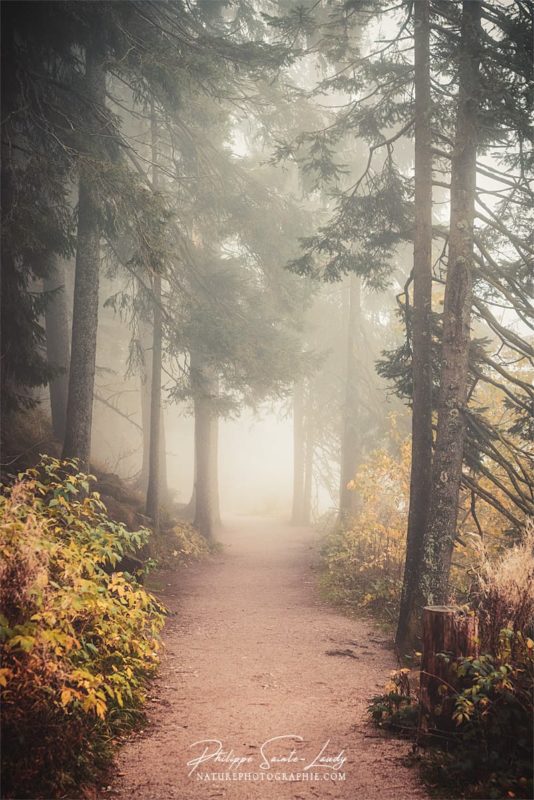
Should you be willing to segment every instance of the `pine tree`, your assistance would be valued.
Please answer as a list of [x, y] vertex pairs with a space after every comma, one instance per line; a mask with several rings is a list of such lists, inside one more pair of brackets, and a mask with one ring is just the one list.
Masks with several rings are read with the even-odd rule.
[[[360, 273], [368, 286], [381, 287], [393, 279], [394, 259], [403, 243], [417, 238], [417, 266], [426, 266], [426, 280], [417, 280], [415, 271], [398, 295], [401, 316], [408, 339], [402, 347], [386, 353], [378, 365], [380, 374], [394, 381], [396, 392], [419, 407], [414, 416], [415, 445], [422, 456], [413, 465], [426, 479], [412, 488], [407, 584], [413, 587], [422, 535], [421, 520], [428, 502], [430, 395], [435, 405], [439, 398], [441, 339], [450, 333], [450, 307], [441, 315], [430, 310], [428, 277], [430, 193], [428, 121], [422, 120], [413, 101], [414, 67], [406, 41], [425, 10], [425, 3], [409, 4], [393, 9], [377, 1], [355, 11], [353, 16], [390, 20], [397, 30], [383, 46], [359, 56], [357, 50], [320, 83], [318, 92], [343, 92], [346, 100], [335, 120], [321, 130], [305, 132], [280, 148], [280, 156], [299, 159], [322, 180], [338, 176], [337, 206], [329, 221], [303, 243], [303, 254], [289, 265], [298, 273], [333, 280], [348, 272]], [[468, 404], [461, 409], [465, 431], [465, 448], [457, 435], [454, 445], [462, 451], [460, 476], [463, 487], [484, 502], [489, 503], [518, 530], [532, 506], [528, 487], [529, 451], [513, 442], [514, 431], [524, 430], [525, 411], [532, 406], [532, 390], [520, 374], [531, 355], [531, 346], [525, 337], [498, 322], [492, 303], [502, 304], [524, 324], [530, 317], [518, 275], [526, 277], [532, 249], [524, 221], [528, 219], [530, 154], [525, 145], [531, 101], [527, 88], [531, 79], [526, 31], [532, 30], [532, 18], [522, 3], [512, 3], [505, 15], [497, 3], [483, 5], [484, 41], [480, 86], [478, 176], [496, 181], [500, 189], [478, 188], [472, 262], [474, 289], [471, 295], [473, 320], [490, 336], [477, 335], [468, 351]], [[458, 32], [461, 22], [460, 5], [435, 1], [429, 5], [432, 48], [430, 62], [431, 102], [439, 102], [440, 112], [433, 120], [432, 144], [435, 172], [431, 182], [440, 190], [450, 191], [451, 147], [455, 139]], [[496, 385], [510, 407], [510, 418], [501, 424], [492, 423], [478, 401], [478, 385]], [[441, 255], [436, 257], [431, 283], [435, 292], [444, 285], [448, 250], [458, 239], [458, 231], [433, 223], [433, 243], [444, 242]], [[339, 160], [348, 139], [368, 142], [368, 161], [356, 177]], [[335, 49], [326, 34], [343, 15], [334, 8], [320, 23], [324, 34], [313, 37], [339, 60], [344, 44]], [[415, 123], [418, 129], [415, 184], [403, 163]], [[402, 629], [419, 609], [422, 598], [408, 591], [403, 601]], [[293, 35], [303, 26], [302, 18], [288, 16], [275, 24]], [[416, 100], [425, 96], [428, 110], [428, 76], [418, 69]], [[481, 484], [487, 479], [515, 505], [508, 509]], [[495, 142], [506, 143], [507, 153], [489, 160], [485, 156]], [[421, 66], [423, 28], [418, 24], [416, 62]], [[414, 210], [411, 195], [417, 185], [417, 198], [426, 193], [427, 199]], [[446, 501], [447, 513], [455, 515], [456, 492]], [[518, 368], [505, 359], [504, 352], [516, 353]], [[409, 292], [413, 279], [416, 298], [414, 310]], [[516, 171], [511, 181], [506, 172], [512, 164]], [[420, 510], [415, 537], [415, 511]], [[443, 567], [447, 573], [447, 559], [433, 570]], [[423, 403], [419, 388], [427, 395]]]
[[412, 352], [412, 441], [410, 495], [405, 563], [401, 601], [395, 646], [403, 653], [408, 643], [413, 643], [418, 616], [415, 609], [417, 581], [421, 565], [422, 550], [427, 523], [431, 488], [432, 454], [432, 392], [433, 386], [432, 363], [432, 211], [432, 104], [430, 74], [430, 0], [420, 0], [414, 4], [414, 65], [415, 121], [414, 146], [415, 151], [414, 180], [415, 231], [414, 238], [413, 292], [414, 298], [411, 338]]
[[[161, 404], [163, 325], [162, 304], [162, 287], [161, 274], [155, 269], [152, 278], [152, 342], [150, 390], [149, 443], [146, 512], [151, 519], [155, 530], [159, 530], [160, 518], [160, 485], [161, 481], [160, 468], [162, 456], [161, 449], [161, 426], [162, 408]], [[153, 172], [152, 183], [153, 191], [158, 192], [160, 181], [158, 159], [158, 137], [157, 122], [153, 105], [151, 112], [151, 143]]]
[[456, 532], [459, 494], [462, 475], [466, 418], [465, 414], [469, 385], [469, 355], [474, 256], [474, 231], [476, 188], [476, 163], [478, 148], [478, 108], [481, 96], [479, 78], [481, 51], [481, 3], [477, 0], [463, 0], [460, 40], [458, 106], [451, 172], [451, 206], [448, 262], [444, 305], [440, 389], [438, 401], [438, 422], [433, 467], [430, 509], [423, 544], [423, 559], [418, 586], [421, 601], [426, 604], [447, 603], [449, 590], [448, 583]]
[[92, 158], [98, 157], [98, 151], [95, 147], [95, 136], [104, 136], [108, 129], [102, 111], [105, 105], [106, 93], [106, 83], [104, 55], [95, 31], [92, 41], [88, 43], [85, 54], [85, 88], [87, 99], [97, 110], [96, 127], [86, 133], [85, 162], [81, 164], [78, 195], [78, 225], [74, 293], [70, 377], [63, 454], [63, 458], [77, 458], [83, 469], [88, 470], [91, 450], [91, 439], [98, 316], [100, 263], [101, 259], [100, 243], [102, 230], [101, 217], [101, 201]]
[[72, 248], [72, 220], [66, 186], [74, 157], [72, 130], [77, 127], [80, 116], [80, 105], [75, 99], [67, 116], [58, 111], [68, 95], [73, 76], [73, 66], [61, 59], [68, 47], [68, 36], [63, 39], [64, 25], [56, 6], [48, 10], [45, 3], [27, 6], [11, 3], [2, 5], [2, 181], [2, 255], [1, 376], [4, 413], [36, 405], [34, 390], [59, 373], [47, 364], [42, 317], [50, 296], [37, 290], [58, 258], [69, 256]]

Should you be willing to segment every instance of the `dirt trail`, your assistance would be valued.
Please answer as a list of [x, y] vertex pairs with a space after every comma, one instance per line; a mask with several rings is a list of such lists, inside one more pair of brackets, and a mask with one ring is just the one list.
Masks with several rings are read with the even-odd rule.
[[[161, 577], [164, 586], [161, 597], [173, 613], [166, 628], [166, 655], [149, 704], [149, 726], [126, 744], [118, 757], [116, 781], [100, 795], [125, 800], [197, 800], [217, 797], [225, 800], [343, 798], [354, 800], [408, 800], [426, 797], [414, 771], [402, 765], [409, 748], [407, 743], [383, 738], [366, 722], [365, 711], [368, 698], [381, 688], [395, 662], [384, 636], [366, 622], [350, 620], [320, 602], [311, 565], [317, 554], [314, 533], [264, 520], [245, 518], [220, 531], [225, 551], [206, 562]], [[206, 750], [206, 757], [220, 748], [216, 743], [191, 746], [206, 739], [221, 741], [220, 754], [200, 764], [190, 776], [188, 762]], [[356, 657], [325, 654], [329, 650], [351, 650]], [[310, 766], [323, 749], [322, 758], [340, 759]], [[247, 759], [240, 766], [230, 762], [231, 757]], [[199, 779], [207, 773], [220, 776], [214, 780]], [[345, 779], [331, 780], [332, 773], [345, 775]], [[235, 773], [241, 773], [241, 780], [229, 780]]]

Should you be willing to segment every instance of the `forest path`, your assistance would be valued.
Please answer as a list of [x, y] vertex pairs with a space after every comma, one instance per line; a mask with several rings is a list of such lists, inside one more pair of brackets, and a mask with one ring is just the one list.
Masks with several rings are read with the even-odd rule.
[[[118, 754], [116, 780], [99, 795], [127, 800], [196, 800], [220, 797], [224, 800], [344, 798], [355, 800], [408, 800], [427, 797], [414, 770], [402, 765], [411, 746], [406, 742], [384, 738], [365, 721], [368, 699], [381, 689], [396, 661], [385, 637], [365, 621], [346, 618], [320, 601], [312, 565], [317, 556], [316, 535], [308, 529], [292, 527], [264, 519], [241, 518], [219, 532], [224, 551], [209, 560], [172, 573], [160, 573], [161, 597], [172, 613], [165, 630], [166, 649], [160, 674], [150, 692], [149, 725], [130, 739]], [[220, 760], [209, 759], [190, 775], [187, 762], [204, 751], [214, 754], [217, 744], [191, 746], [205, 738], [222, 741]], [[205, 773], [255, 774], [258, 780], [199, 780]], [[317, 766], [304, 770], [324, 748], [322, 757], [346, 756], [346, 763], [333, 763], [331, 769]], [[270, 773], [305, 774], [313, 776], [299, 780], [269, 780]], [[326, 651], [350, 649], [355, 656], [328, 655]], [[238, 766], [222, 759], [233, 758], [251, 759]], [[275, 762], [273, 757], [288, 758], [294, 746], [293, 762]], [[344, 781], [324, 777], [332, 772], [345, 774]], [[273, 737], [294, 736], [303, 740], [283, 738], [264, 744]], [[265, 758], [272, 768], [259, 768]]]

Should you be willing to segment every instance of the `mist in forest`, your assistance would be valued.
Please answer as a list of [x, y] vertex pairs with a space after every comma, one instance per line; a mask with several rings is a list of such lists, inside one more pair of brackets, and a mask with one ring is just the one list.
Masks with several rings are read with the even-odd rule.
[[[218, 450], [220, 507], [223, 515], [257, 515], [285, 519], [291, 515], [293, 469], [293, 411], [291, 397], [287, 395], [263, 403], [257, 408], [243, 408], [220, 420]], [[106, 280], [101, 290], [100, 331], [97, 353], [96, 401], [94, 411], [92, 446], [97, 466], [128, 481], [136, 482], [143, 465], [142, 411], [137, 376], [128, 374], [126, 365], [129, 343], [129, 331], [111, 309], [105, 307], [105, 301], [121, 283]], [[168, 491], [173, 502], [181, 506], [190, 503], [194, 487], [194, 416], [189, 404], [163, 400], [163, 415], [166, 443], [166, 463]], [[326, 513], [335, 513], [338, 503], [339, 467], [336, 461], [337, 453], [333, 450], [316, 463], [310, 506], [314, 520]], [[324, 384], [321, 390], [329, 403], [340, 402], [336, 397], [344, 383], [343, 364], [330, 363], [329, 369], [319, 377]], [[403, 414], [403, 408], [391, 398], [376, 393], [377, 411], [387, 423], [388, 414]], [[336, 434], [318, 412], [312, 432], [318, 441]], [[392, 298], [384, 295], [376, 305], [387, 320], [393, 302]], [[334, 342], [328, 342], [319, 350], [320, 358], [332, 362]], [[345, 288], [335, 287], [334, 297], [342, 317]], [[49, 392], [42, 392], [42, 406], [51, 413]], [[367, 379], [374, 378], [371, 354], [366, 365]], [[368, 452], [382, 443], [378, 437], [368, 439]], [[113, 349], [107, 345], [111, 337], [114, 343]]]
[[[528, 797], [531, 765], [534, 585], [534, 297], [533, 0], [9, 0], [1, 7], [1, 392], [0, 581], [7, 611], [0, 616], [6, 661], [0, 684], [6, 691], [7, 797], [89, 797], [112, 760], [112, 744], [140, 722], [158, 666], [158, 644], [168, 603], [170, 653], [160, 685], [172, 735], [190, 736], [175, 698], [205, 726], [205, 707], [249, 744], [254, 738], [239, 727], [240, 677], [254, 723], [270, 731], [270, 715], [300, 724], [313, 717], [317, 735], [341, 734], [367, 777], [351, 776], [338, 797], [424, 796], [414, 782], [383, 770], [367, 740], [365, 707], [377, 725], [413, 734], [415, 748], [447, 744], [431, 770], [445, 773], [455, 796]], [[167, 798], [184, 764], [169, 755], [160, 771], [163, 725], [154, 725], [135, 744], [149, 756], [150, 797]], [[117, 796], [137, 797], [137, 754]], [[398, 666], [381, 696], [376, 695], [377, 670], [394, 668], [393, 638]], [[373, 638], [364, 616], [377, 619], [387, 640]]]
[[[226, 514], [274, 514], [308, 525], [324, 518], [350, 519], [364, 511], [372, 466], [410, 451], [411, 478], [393, 507], [407, 514], [407, 564], [428, 532], [428, 560], [436, 570], [450, 559], [449, 541], [469, 492], [519, 529], [531, 506], [527, 451], [515, 437], [528, 436], [530, 403], [529, 185], [524, 144], [531, 132], [527, 40], [520, 32], [526, 9], [517, 2], [517, 27], [506, 28], [500, 2], [478, 14], [478, 3], [429, 6], [426, 0], [391, 8], [376, 0], [360, 5], [253, 2], [59, 3], [5, 3], [3, 110], [3, 406], [12, 429], [30, 419], [58, 455], [126, 483], [157, 532], [177, 514], [191, 521], [209, 541]], [[478, 533], [481, 526], [474, 499], [465, 514]], [[510, 70], [500, 70], [507, 51], [516, 54]], [[488, 35], [493, 43], [480, 55], [477, 42]], [[434, 12], [446, 25], [428, 21]]]

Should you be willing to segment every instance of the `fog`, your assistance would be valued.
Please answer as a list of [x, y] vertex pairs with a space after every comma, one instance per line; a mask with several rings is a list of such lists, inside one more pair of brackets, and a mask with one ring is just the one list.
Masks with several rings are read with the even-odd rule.
[[[4, 669], [0, 669], [7, 763], [6, 797], [92, 797], [247, 796], [316, 797], [321, 785], [329, 797], [424, 797], [425, 787], [402, 777], [408, 768], [393, 742], [363, 734], [370, 722], [423, 744], [416, 760], [440, 794], [527, 797], [533, 643], [534, 433], [532, 0], [23, 0], [1, 4], [2, 64], [0, 371], [1, 383], [0, 535]], [[269, 743], [292, 753], [252, 766]], [[192, 739], [219, 749], [191, 761]], [[167, 645], [156, 682], [160, 632]]]
[[[279, 413], [273, 412], [257, 416], [247, 412], [236, 420], [221, 421], [219, 428], [219, 465], [219, 488], [222, 513], [231, 515], [244, 514], [286, 517], [290, 514], [293, 464], [291, 420], [283, 419], [283, 408], [279, 408]], [[187, 502], [193, 489], [193, 467], [190, 458], [180, 457], [179, 452], [171, 451], [168, 455], [169, 485], [178, 487], [176, 497], [180, 501]], [[166, 417], [171, 445], [175, 442], [191, 453], [193, 448], [193, 427], [186, 419], [180, 424], [176, 418], [176, 414], [168, 411]]]
[[[40, 99], [10, 132], [16, 147], [8, 152], [24, 211], [12, 247], [13, 264], [32, 264], [20, 284], [31, 298], [27, 344], [14, 368], [14, 385], [25, 387], [24, 363], [32, 364], [29, 406], [37, 395], [63, 454], [122, 478], [143, 498], [148, 519], [160, 509], [208, 518], [236, 514], [289, 516], [307, 523], [356, 502], [347, 487], [378, 453], [397, 454], [410, 432], [414, 297], [414, 50], [404, 4], [348, 13], [322, 2], [305, 9], [266, 4], [213, 3], [153, 4], [145, 14], [135, 2], [113, 5], [118, 17], [107, 18], [106, 6], [66, 3], [64, 41], [53, 34], [56, 5], [43, 3], [35, 31], [12, 5], [14, 62], [23, 64], [28, 88], [13, 84], [13, 98], [30, 95]], [[518, 280], [503, 287], [486, 268], [511, 264], [527, 250], [500, 224], [499, 215], [520, 204], [514, 194], [504, 206], [501, 199], [512, 188], [497, 143], [478, 152], [474, 236], [499, 237], [495, 254], [478, 243], [475, 262], [482, 288], [473, 303], [472, 333], [487, 349], [484, 362], [509, 384], [524, 386], [508, 373], [507, 348], [522, 355], [527, 350], [515, 337], [527, 337], [528, 304]], [[435, 144], [449, 148], [431, 154], [430, 195], [415, 215], [429, 211], [429, 305], [439, 329], [448, 264], [451, 158], [457, 92], [445, 56], [430, 67], [432, 87], [443, 100]], [[45, 103], [33, 78], [50, 65], [65, 73], [60, 96], [54, 77]], [[506, 158], [519, 158], [521, 137], [510, 143]], [[40, 41], [46, 57], [19, 43]], [[53, 176], [41, 186], [35, 178], [49, 168]], [[454, 25], [444, 52], [455, 53]], [[98, 43], [108, 24], [117, 36]], [[5, 330], [20, 333], [15, 313]], [[35, 240], [25, 243], [23, 233], [36, 228]], [[85, 219], [83, 198], [93, 196]], [[435, 352], [433, 382], [439, 381]], [[437, 329], [424, 335], [437, 342]]]

